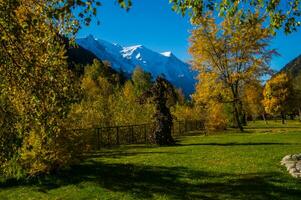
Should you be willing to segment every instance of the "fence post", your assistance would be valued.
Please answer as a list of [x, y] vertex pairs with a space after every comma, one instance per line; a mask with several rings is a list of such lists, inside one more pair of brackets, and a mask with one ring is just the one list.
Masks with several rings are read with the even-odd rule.
[[107, 132], [107, 143], [109, 147], [110, 145], [110, 140], [111, 142], [110, 138], [111, 139], [110, 137], [110, 132], [109, 134], [110, 130], [107, 126], [106, 130]]
[[103, 143], [103, 133], [101, 128], [99, 128], [100, 136], [100, 143]]
[[121, 144], [120, 143], [119, 138], [119, 127], [117, 125], [116, 130], [116, 137], [117, 145]]
[[147, 141], [147, 135], [146, 134], [147, 130], [147, 126], [148, 125], [144, 124], [144, 141], [146, 145]]
[[132, 124], [131, 129], [131, 141], [133, 145], [134, 142], [134, 126]]
[[100, 130], [99, 128], [95, 129], [97, 130], [97, 150], [100, 150], [100, 132], [99, 134]]

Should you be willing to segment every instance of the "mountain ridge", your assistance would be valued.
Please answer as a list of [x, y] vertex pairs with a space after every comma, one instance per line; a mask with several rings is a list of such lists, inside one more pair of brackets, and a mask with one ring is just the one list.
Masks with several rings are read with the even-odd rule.
[[100, 39], [96, 39], [91, 35], [84, 38], [80, 38], [76, 39], [76, 43], [84, 49], [88, 50], [94, 54], [101, 60], [105, 60], [110, 62], [112, 66], [115, 70], [121, 70], [127, 73], [131, 74], [136, 67], [138, 66], [146, 71], [151, 73], [154, 78], [160, 75], [164, 75], [170, 82], [178, 88], [181, 88], [187, 96], [194, 92], [194, 86], [196, 82], [194, 78], [195, 74], [190, 68], [189, 64], [182, 61], [178, 58], [170, 51], [159, 53], [152, 50], [148, 48], [143, 45], [135, 45], [124, 47], [118, 44], [111, 43]]

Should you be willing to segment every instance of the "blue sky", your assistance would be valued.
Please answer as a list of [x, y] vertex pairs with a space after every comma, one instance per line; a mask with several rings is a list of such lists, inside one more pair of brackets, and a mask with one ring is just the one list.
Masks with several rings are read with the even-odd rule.
[[[98, 14], [98, 19], [100, 20], [100, 24], [98, 27], [95, 22], [90, 27], [85, 27], [78, 33], [77, 37], [84, 37], [91, 34], [98, 38], [126, 46], [141, 44], [157, 52], [171, 51], [182, 60], [187, 61], [191, 58], [188, 53], [189, 41], [188, 43], [189, 33], [192, 28], [189, 22], [188, 16], [184, 17], [172, 11], [168, 0], [133, 0], [133, 8], [128, 12], [124, 11], [116, 4], [114, 0], [102, 0], [102, 5], [99, 9]], [[272, 62], [271, 65], [273, 69], [279, 69], [292, 59], [301, 54], [301, 29], [299, 32], [288, 35], [286, 35], [280, 31], [272, 42], [271, 47], [276, 48], [281, 55], [280, 57], [275, 57]]]

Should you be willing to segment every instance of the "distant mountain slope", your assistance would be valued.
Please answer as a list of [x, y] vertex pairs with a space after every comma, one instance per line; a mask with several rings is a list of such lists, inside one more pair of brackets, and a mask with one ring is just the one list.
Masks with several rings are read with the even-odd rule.
[[283, 71], [287, 72], [290, 76], [294, 78], [295, 77], [296, 77], [301, 74], [301, 55], [300, 55], [294, 59], [284, 66], [281, 70], [281, 72]]
[[115, 70], [121, 70], [127, 73], [132, 73], [136, 66], [140, 66], [146, 71], [151, 73], [153, 77], [163, 74], [168, 80], [178, 88], [182, 88], [185, 94], [187, 95], [191, 94], [194, 90], [194, 86], [196, 81], [194, 79], [194, 73], [189, 69], [189, 65], [185, 63], [179, 59], [170, 52], [158, 53], [151, 50], [141, 45], [137, 45], [128, 47], [123, 47], [117, 44], [113, 44], [103, 40], [99, 40], [90, 35], [89, 37], [77, 39], [76, 41], [78, 45], [94, 53], [99, 59], [104, 60], [111, 62], [112, 66]]
[[[105, 65], [95, 54], [88, 50], [80, 46], [76, 46], [70, 45], [68, 39], [64, 38], [61, 38], [63, 43], [62, 44], [66, 45], [66, 50], [67, 50], [66, 54], [68, 58], [67, 60], [69, 69], [70, 69], [75, 73], [78, 78], [82, 76], [84, 74], [85, 66], [90, 65], [93, 63], [94, 59], [98, 59], [102, 65]], [[118, 71], [111, 68], [104, 67], [104, 68], [109, 79], [113, 79], [119, 83], [123, 84], [124, 83], [126, 79], [126, 75], [124, 74], [119, 73]]]

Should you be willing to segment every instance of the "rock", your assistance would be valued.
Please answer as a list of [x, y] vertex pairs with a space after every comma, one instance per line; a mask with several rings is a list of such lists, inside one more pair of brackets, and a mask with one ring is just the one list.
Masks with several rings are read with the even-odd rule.
[[300, 173], [301, 171], [301, 161], [298, 161], [296, 164], [296, 168]]
[[292, 173], [294, 174], [290, 174], [295, 178], [298, 178], [299, 177], [296, 173]]
[[288, 170], [292, 168], [295, 168], [295, 164], [297, 164], [293, 161], [288, 161], [285, 163], [285, 167], [286, 166]]
[[298, 155], [292, 155], [291, 158], [292, 160], [297, 161], [298, 159]]
[[291, 168], [290, 170], [289, 168], [289, 173], [293, 175], [294, 174], [298, 172], [299, 171], [295, 168]]
[[285, 156], [282, 160], [282, 162], [285, 161], [291, 160], [291, 155], [289, 155]]
[[297, 178], [301, 178], [301, 173], [296, 173], [294, 174]]
[[284, 165], [287, 169], [287, 170], [293, 177], [297, 178], [301, 178], [301, 154], [297, 154], [293, 155], [288, 155], [284, 157], [281, 161], [281, 165]]

